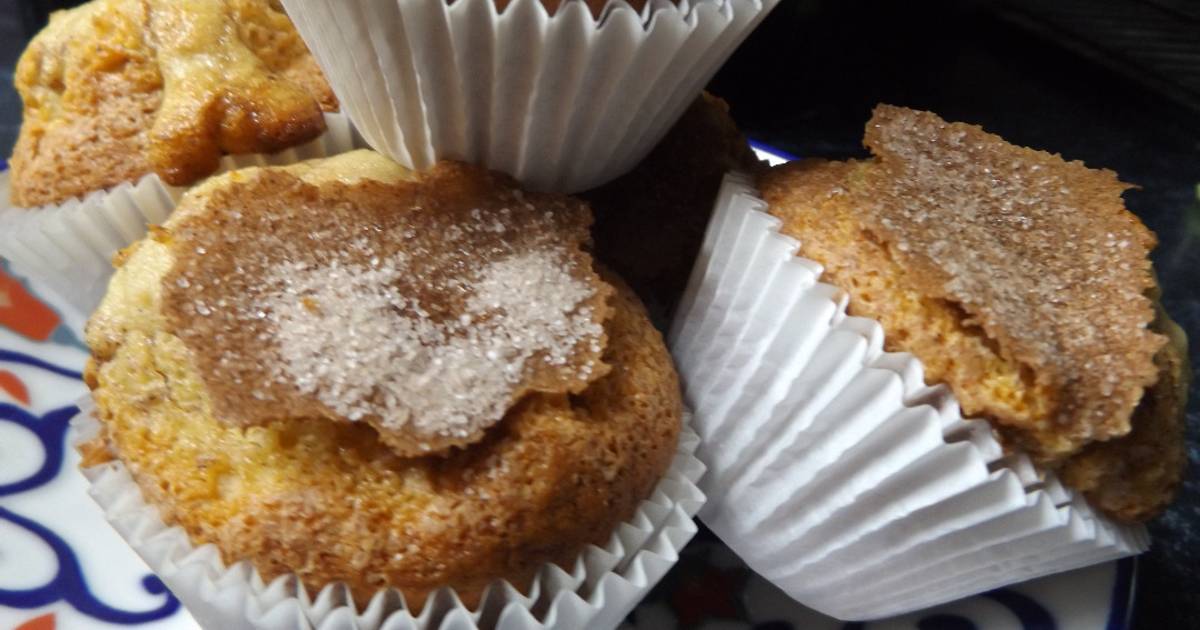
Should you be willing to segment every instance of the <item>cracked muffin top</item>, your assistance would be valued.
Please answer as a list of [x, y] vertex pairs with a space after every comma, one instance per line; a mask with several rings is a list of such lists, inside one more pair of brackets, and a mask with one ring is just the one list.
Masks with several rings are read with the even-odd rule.
[[223, 154], [270, 153], [307, 142], [325, 131], [323, 111], [336, 111], [337, 101], [310, 53], [278, 3], [267, 0], [95, 0], [79, 7], [54, 13], [48, 25], [32, 40], [18, 62], [14, 82], [24, 104], [22, 125], [11, 161], [11, 203], [22, 208], [58, 203], [155, 173], [171, 185], [187, 185], [214, 172]]

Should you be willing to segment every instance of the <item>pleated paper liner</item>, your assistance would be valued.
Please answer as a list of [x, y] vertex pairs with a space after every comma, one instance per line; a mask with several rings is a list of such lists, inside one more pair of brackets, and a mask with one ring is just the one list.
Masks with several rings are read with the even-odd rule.
[[[102, 298], [113, 270], [110, 260], [116, 252], [145, 236], [148, 225], [164, 223], [186, 188], [167, 185], [154, 174], [60, 204], [31, 209], [8, 206], [9, 172], [5, 170], [0, 176], [0, 197], [5, 205], [0, 210], [0, 256], [8, 260], [16, 274], [42, 281], [54, 292], [83, 313], [90, 313]], [[253, 166], [280, 165], [338, 154], [362, 146], [346, 115], [326, 113], [327, 130], [323, 135], [305, 144], [276, 153], [224, 156], [217, 173]]]
[[801, 244], [778, 233], [779, 221], [770, 215], [748, 176], [728, 175], [672, 331], [671, 343], [701, 442], [698, 454], [709, 470], [700, 484], [710, 500], [700, 516], [746, 563], [803, 604], [842, 619], [874, 619], [916, 610], [1008, 584], [1141, 552], [1149, 543], [1143, 528], [1119, 525], [1092, 511], [1081, 498], [1021, 455], [1006, 455], [986, 422], [964, 420], [948, 387], [924, 385], [922, 364], [911, 355], [883, 352], [884, 332], [876, 321], [845, 315], [846, 297], [838, 289], [820, 282], [821, 266], [795, 255]]
[[649, 0], [640, 14], [623, 0], [611, 1], [597, 20], [582, 1], [564, 1], [552, 17], [538, 0], [512, 0], [501, 14], [492, 0], [347, 0], [336, 2], [285, 0], [283, 4], [324, 71], [341, 104], [372, 147], [411, 168], [424, 170], [443, 157], [477, 163], [510, 174], [532, 189], [574, 192], [595, 187], [629, 170], [657, 143], [728, 57], [779, 0]]
[[[514, 630], [546, 628], [606, 630], [617, 626], [678, 559], [678, 553], [697, 531], [692, 518], [706, 499], [696, 485], [705, 468], [693, 455], [699, 441], [685, 419], [676, 455], [665, 476], [631, 519], [618, 526], [604, 547], [590, 546], [581, 553], [569, 571], [551, 563], [544, 566], [531, 585], [497, 581], [488, 588], [476, 609], [468, 609], [450, 588], [432, 593], [415, 617], [398, 590], [380, 590], [362, 610], [356, 607], [344, 584], [331, 584], [310, 595], [294, 574], [265, 583], [247, 561], [226, 566], [214, 545], [194, 546], [182, 528], [164, 524], [156, 508], [147, 504], [127, 469], [118, 461], [83, 470], [91, 482], [90, 496], [100, 505], [110, 523], [165, 583], [203, 627], [223, 629], [297, 629], [336, 630], [492, 628]], [[79, 403], [82, 412], [72, 421], [77, 443], [86, 440], [100, 428], [89, 397]]]

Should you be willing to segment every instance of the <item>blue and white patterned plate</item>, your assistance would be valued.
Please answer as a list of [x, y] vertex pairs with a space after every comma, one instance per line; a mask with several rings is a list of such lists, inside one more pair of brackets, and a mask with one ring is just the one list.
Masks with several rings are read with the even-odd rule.
[[[80, 340], [81, 315], [38, 286], [15, 280], [0, 260], [0, 629], [37, 630], [136, 627], [152, 630], [195, 629], [196, 623], [105, 521], [99, 509], [86, 494], [87, 482], [77, 468], [80, 457], [70, 445], [67, 422], [74, 412], [73, 402], [87, 393], [80, 376], [87, 354]], [[843, 623], [802, 607], [750, 571], [713, 535], [703, 531], [684, 551], [680, 562], [629, 618], [624, 627], [649, 630], [680, 628], [728, 629], [763, 628], [956, 630], [966, 628], [1127, 628], [1132, 601], [1135, 565], [1132, 560], [1108, 563], [999, 590], [912, 615], [870, 623]], [[788, 157], [757, 146], [763, 157], [782, 161]]]

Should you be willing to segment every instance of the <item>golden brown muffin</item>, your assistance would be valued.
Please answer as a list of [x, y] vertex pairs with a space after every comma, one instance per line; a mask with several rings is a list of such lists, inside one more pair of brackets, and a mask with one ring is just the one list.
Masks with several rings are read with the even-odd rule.
[[302, 144], [324, 132], [323, 111], [336, 111], [336, 99], [302, 40], [278, 4], [268, 0], [95, 0], [74, 9], [53, 13], [49, 25], [32, 40], [16, 66], [15, 83], [24, 103], [23, 121], [11, 161], [12, 204], [25, 207], [56, 203], [155, 173], [172, 185], [187, 185], [215, 171], [221, 154], [267, 153]]
[[625, 279], [651, 308], [667, 316], [678, 301], [701, 243], [724, 175], [731, 170], [754, 171], [761, 166], [729, 114], [727, 103], [705, 92], [685, 113], [652, 152], [627, 174], [610, 183], [581, 195], [595, 210], [596, 224], [593, 230], [596, 256]]
[[[885, 329], [887, 350], [911, 352], [923, 362], [927, 381], [948, 383], [967, 417], [987, 418], [1007, 442], [1028, 452], [1044, 465], [1057, 466], [1089, 443], [1126, 436], [1144, 390], [1161, 378], [1154, 357], [1165, 340], [1145, 327], [1153, 316], [1152, 302], [1142, 295], [1153, 284], [1147, 254], [1154, 237], [1119, 201], [1123, 186], [1111, 172], [1090, 170], [1048, 154], [1012, 146], [974, 126], [945, 123], [931, 114], [881, 106], [868, 126], [867, 141], [878, 157], [870, 162], [799, 162], [772, 169], [759, 181], [770, 212], [783, 220], [782, 232], [801, 241], [801, 254], [825, 266], [823, 280], [847, 290], [850, 314], [877, 319]], [[1148, 489], [1141, 516], [1155, 511], [1180, 474], [1177, 468], [1157, 482], [1143, 469], [1125, 471]], [[1135, 512], [1099, 502], [1097, 506], [1117, 516]], [[1181, 441], [1163, 447], [1181, 450]]]
[[[274, 212], [252, 203], [263, 184], [319, 192], [327, 208], [344, 203], [372, 213], [365, 200], [346, 191], [396, 191], [396, 213], [420, 212], [407, 203], [405, 191], [426, 180], [434, 198], [452, 180], [429, 175], [413, 176], [373, 154], [361, 153], [279, 169], [249, 169], [213, 179], [187, 195], [242, 202], [240, 218], [218, 213], [214, 204], [185, 204], [164, 229], [130, 248], [86, 332], [94, 356], [86, 373], [104, 430], [86, 450], [85, 465], [118, 456], [167, 522], [182, 525], [196, 544], [214, 543], [228, 562], [247, 558], [268, 578], [295, 571], [311, 590], [334, 581], [346, 581], [360, 605], [383, 586], [399, 587], [417, 608], [428, 591], [451, 585], [471, 605], [489, 582], [501, 577], [524, 589], [543, 562], [569, 563], [588, 543], [601, 543], [647, 497], [672, 460], [682, 417], [677, 378], [664, 344], [631, 291], [613, 277], [606, 277], [605, 341], [598, 359], [612, 369], [573, 395], [566, 389], [525, 394], [479, 442], [438, 456], [403, 458], [368, 423], [332, 421], [325, 417], [287, 414], [247, 427], [223, 417], [201, 364], [200, 354], [170, 313], [185, 241], [179, 226], [201, 220], [236, 233], [225, 221], [246, 221], [252, 212]], [[493, 176], [463, 166], [456, 178], [494, 186]], [[319, 236], [296, 246], [326, 250], [336, 245]], [[534, 301], [543, 290], [533, 287], [518, 293]], [[220, 192], [241, 189], [256, 196], [222, 196]], [[421, 239], [408, 252], [423, 253]], [[483, 267], [488, 253], [477, 252]]]

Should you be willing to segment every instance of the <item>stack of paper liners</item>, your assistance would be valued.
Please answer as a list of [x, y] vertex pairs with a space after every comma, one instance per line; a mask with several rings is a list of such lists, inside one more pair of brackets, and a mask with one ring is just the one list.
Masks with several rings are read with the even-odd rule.
[[[186, 188], [168, 185], [155, 174], [146, 175], [136, 182], [123, 183], [111, 189], [93, 192], [83, 198], [37, 208], [16, 208], [9, 205], [9, 171], [4, 171], [0, 178], [0, 257], [9, 260], [16, 274], [44, 281], [49, 288], [83, 313], [90, 313], [101, 300], [113, 271], [111, 260], [115, 253], [146, 235], [148, 225], [164, 223]], [[217, 173], [253, 166], [284, 165], [304, 160], [330, 156], [364, 146], [344, 114], [325, 113], [326, 133], [308, 143], [273, 154], [226, 155], [221, 161]]]
[[632, 168], [661, 138], [740, 43], [777, 2], [770, 0], [648, 0], [640, 14], [623, 0], [611, 0], [597, 20], [584, 2], [562, 2], [551, 16], [539, 0], [512, 0], [500, 14], [494, 0], [348, 0], [336, 2], [283, 1], [288, 13], [324, 71], [343, 108], [374, 149], [411, 168], [424, 171], [440, 159], [459, 159], [511, 174], [529, 188], [574, 192], [598, 186]]
[[[679, 552], [698, 530], [692, 519], [706, 499], [695, 483], [705, 470], [694, 454], [699, 439], [689, 426], [690, 413], [685, 415], [676, 455], [664, 477], [630, 520], [619, 525], [603, 548], [591, 546], [582, 551], [569, 571], [552, 564], [545, 565], [531, 585], [497, 580], [485, 591], [476, 610], [468, 609], [450, 588], [432, 593], [415, 616], [398, 590], [381, 590], [360, 610], [343, 584], [329, 584], [311, 597], [295, 575], [282, 576], [266, 584], [247, 561], [226, 566], [215, 545], [194, 546], [183, 528], [166, 526], [155, 507], [145, 503], [139, 487], [119, 460], [84, 470], [92, 485], [89, 493], [102, 509], [110, 523], [175, 594], [202, 627], [226, 630], [257, 629], [373, 630], [422, 629], [461, 630], [479, 628], [526, 630], [545, 628], [602, 630], [615, 627], [677, 561]], [[90, 397], [79, 402], [81, 411], [72, 421], [76, 444], [87, 440], [100, 429]]]
[[1082, 499], [1022, 456], [1006, 457], [986, 422], [964, 420], [950, 391], [944, 386], [926, 387], [920, 363], [912, 355], [882, 352], [884, 332], [874, 320], [845, 316], [845, 295], [819, 281], [820, 265], [795, 255], [800, 244], [778, 232], [780, 221], [768, 214], [749, 177], [728, 175], [670, 339], [702, 442], [698, 454], [709, 470], [701, 485], [710, 500], [700, 517], [753, 568], [803, 604], [842, 619], [873, 619], [924, 608], [1008, 584], [1141, 552], [1149, 545], [1143, 528], [1119, 525], [1092, 511]]

